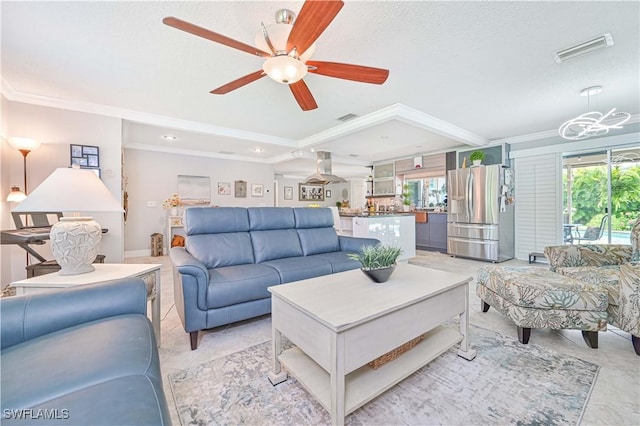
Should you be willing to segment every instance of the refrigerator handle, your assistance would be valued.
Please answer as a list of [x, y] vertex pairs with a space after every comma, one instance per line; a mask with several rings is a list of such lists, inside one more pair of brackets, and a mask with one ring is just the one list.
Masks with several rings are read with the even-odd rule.
[[467, 184], [466, 193], [467, 191], [467, 213], [468, 221], [470, 221], [473, 216], [473, 173], [470, 172], [468, 177]]

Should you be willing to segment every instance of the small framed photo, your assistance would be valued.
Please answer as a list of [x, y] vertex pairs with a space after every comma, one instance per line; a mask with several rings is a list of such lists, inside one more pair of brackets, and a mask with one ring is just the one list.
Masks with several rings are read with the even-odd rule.
[[231, 193], [231, 186], [230, 182], [218, 182], [218, 195], [230, 195]]
[[263, 193], [264, 187], [262, 184], [252, 184], [251, 187], [251, 196], [254, 197], [263, 197]]
[[287, 200], [293, 200], [293, 187], [289, 186], [285, 186], [284, 189], [284, 199]]
[[324, 187], [321, 185], [311, 185], [299, 183], [299, 201], [324, 201]]
[[99, 160], [97, 155], [87, 155], [88, 166], [91, 167], [98, 167], [99, 165]]
[[246, 181], [238, 180], [239, 181], [234, 181], [234, 196], [237, 198], [246, 198], [247, 196], [247, 183]]
[[326, 190], [325, 193], [326, 198], [331, 198], [331, 190]]

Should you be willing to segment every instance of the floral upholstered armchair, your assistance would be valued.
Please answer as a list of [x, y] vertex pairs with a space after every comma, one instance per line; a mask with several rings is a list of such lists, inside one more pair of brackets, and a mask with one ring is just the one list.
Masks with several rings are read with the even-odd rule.
[[552, 246], [545, 247], [544, 253], [549, 261], [551, 271], [596, 285], [600, 285], [608, 291], [609, 297], [609, 304], [607, 310], [609, 323], [631, 334], [635, 352], [640, 356], [640, 218], [633, 225], [630, 236], [631, 245], [613, 244], [587, 244]]

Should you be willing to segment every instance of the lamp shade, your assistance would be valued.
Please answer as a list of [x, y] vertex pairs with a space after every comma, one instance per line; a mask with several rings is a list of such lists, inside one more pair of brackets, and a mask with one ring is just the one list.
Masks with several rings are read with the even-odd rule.
[[16, 212], [50, 212], [54, 211], [65, 212], [122, 212], [123, 208], [120, 203], [110, 192], [94, 172], [86, 169], [68, 168], [58, 168], [48, 177], [19, 204], [12, 210]]
[[11, 137], [9, 140], [9, 144], [16, 149], [20, 150], [33, 151], [37, 149], [40, 145], [39, 141], [30, 138], [20, 137]]
[[11, 187], [11, 191], [8, 195], [6, 201], [9, 202], [13, 202], [18, 203], [22, 201], [26, 198], [26, 194], [19, 189], [21, 188], [14, 186]]

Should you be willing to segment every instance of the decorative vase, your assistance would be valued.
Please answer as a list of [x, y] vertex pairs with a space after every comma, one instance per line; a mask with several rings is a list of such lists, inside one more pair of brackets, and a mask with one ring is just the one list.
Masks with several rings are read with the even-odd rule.
[[170, 215], [173, 216], [177, 216], [178, 214], [178, 208], [176, 207], [172, 207], [170, 210]]
[[473, 166], [479, 166], [481, 165], [481, 161], [483, 160], [473, 160]]
[[102, 233], [100, 225], [91, 217], [62, 217], [60, 221], [53, 225], [50, 232], [51, 248], [54, 257], [61, 268], [59, 275], [74, 275], [86, 273], [95, 270], [92, 264], [96, 258], [97, 254], [97, 246], [101, 239]]
[[370, 279], [374, 282], [379, 283], [384, 283], [390, 278], [393, 273], [395, 269], [396, 265], [394, 265], [385, 268], [365, 270], [366, 269], [361, 268], [362, 272]]

